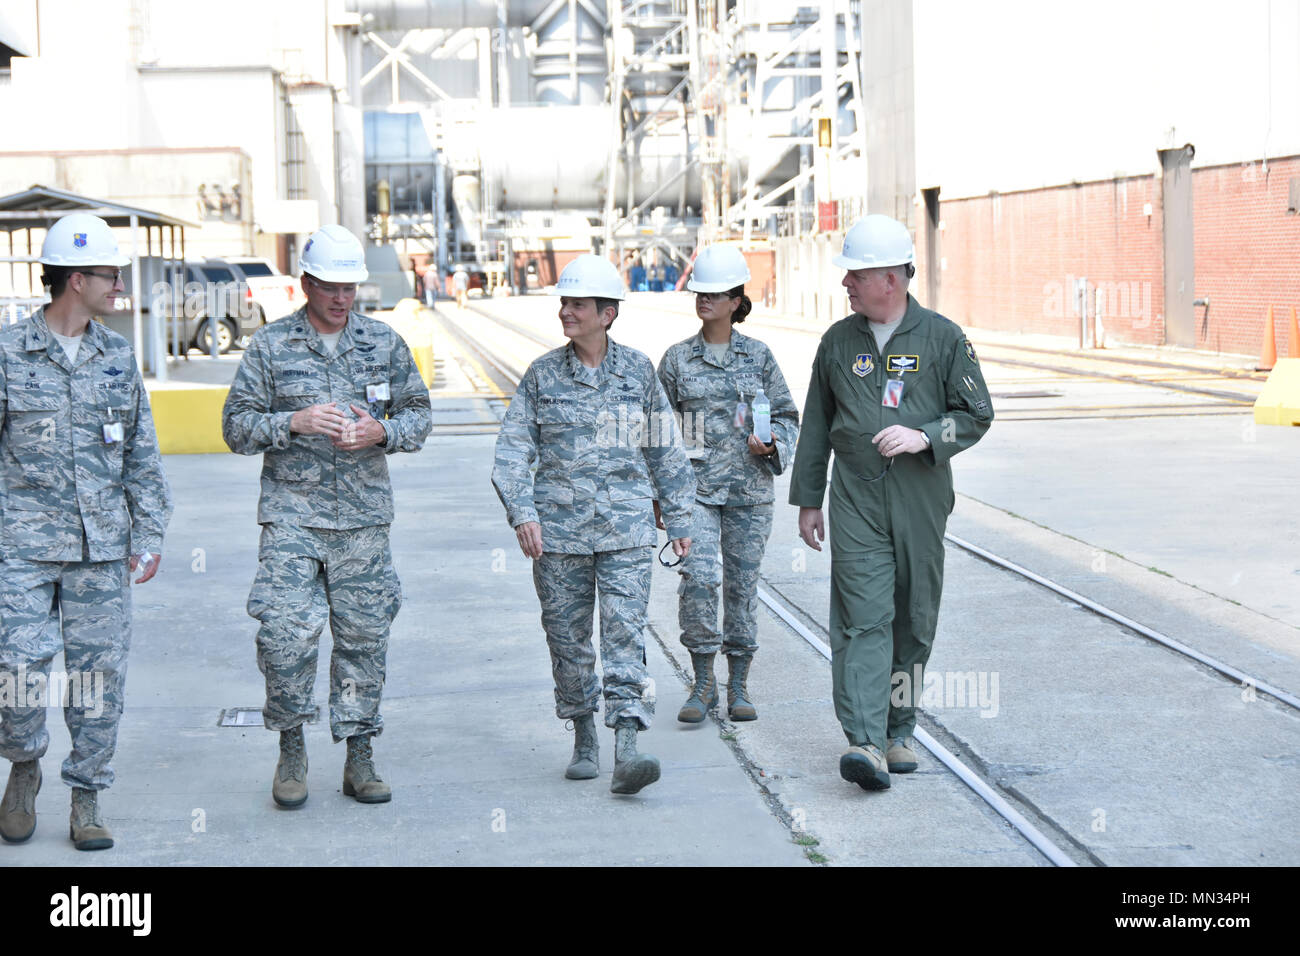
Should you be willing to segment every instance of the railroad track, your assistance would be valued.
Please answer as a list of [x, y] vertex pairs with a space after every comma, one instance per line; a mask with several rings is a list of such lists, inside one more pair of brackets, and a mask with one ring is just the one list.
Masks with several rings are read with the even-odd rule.
[[[1004, 788], [989, 774], [955, 752], [963, 749], [959, 740], [948, 746], [938, 737], [949, 736], [936, 719], [920, 710], [921, 723], [934, 728], [933, 734], [919, 723], [915, 734], [918, 742], [1052, 865], [1063, 867], [1107, 865], [1066, 829]], [[1109, 620], [1129, 632], [1207, 668], [1234, 684], [1252, 687], [1256, 693], [1270, 697], [1293, 712], [1300, 712], [1300, 698], [1283, 689], [1130, 618], [1048, 578], [953, 534], [944, 536], [949, 545], [1072, 602], [1073, 607], [1064, 613], [1082, 612]], [[765, 577], [757, 595], [774, 616], [830, 663], [827, 626]], [[447, 324], [457, 339], [495, 371], [497, 378], [513, 391], [521, 372], [489, 347]], [[552, 347], [558, 343], [518, 323], [476, 310], [478, 316], [537, 345]]]
[[[919, 709], [915, 739], [1054, 866], [1106, 865], [1064, 828], [1035, 808], [1026, 805], [983, 772], [962, 759], [921, 724], [938, 725], [934, 717]], [[945, 541], [985, 562], [1073, 602], [1081, 612], [1103, 618], [1167, 650], [1209, 668], [1235, 686], [1251, 688], [1257, 694], [1268, 696], [1292, 711], [1300, 714], [1300, 697], [1128, 617], [1061, 584], [952, 534], [945, 534]], [[828, 627], [764, 576], [757, 596], [770, 612], [828, 662], [832, 659]]]
[[[457, 344], [459, 350], [454, 359], [473, 390], [472, 398], [486, 400], [486, 416], [480, 414], [468, 420], [435, 424], [432, 433], [442, 435], [495, 434], [498, 429], [506, 408], [523, 373], [515, 363], [468, 334], [456, 324], [435, 310], [435, 320], [444, 333]], [[480, 411], [474, 405], [450, 406], [440, 400], [438, 407], [440, 414], [456, 413], [473, 414]]]

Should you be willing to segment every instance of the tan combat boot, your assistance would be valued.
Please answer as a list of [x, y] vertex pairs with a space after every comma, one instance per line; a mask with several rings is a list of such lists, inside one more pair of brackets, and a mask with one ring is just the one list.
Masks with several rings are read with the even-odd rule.
[[26, 841], [33, 835], [36, 825], [35, 800], [42, 782], [42, 776], [38, 760], [13, 763], [3, 799], [0, 803], [0, 835], [6, 842], [19, 843]]
[[844, 780], [855, 783], [866, 790], [884, 790], [890, 787], [886, 756], [874, 745], [868, 744], [864, 747], [851, 746], [840, 758], [840, 774]]
[[660, 779], [660, 764], [654, 756], [637, 752], [636, 740], [640, 725], [636, 720], [624, 719], [617, 722], [615, 730], [615, 765], [611, 785], [611, 792], [617, 794], [634, 794]]
[[756, 709], [749, 698], [747, 687], [747, 677], [753, 657], [733, 655], [728, 657], [729, 674], [727, 688], [729, 718], [734, 722], [757, 720]]
[[307, 778], [308, 764], [302, 725], [280, 733], [280, 755], [273, 782], [272, 794], [277, 805], [286, 808], [296, 808], [302, 806], [308, 798]]
[[902, 774], [914, 772], [918, 765], [917, 758], [914, 748], [915, 740], [911, 737], [894, 737], [889, 739], [889, 746], [887, 752], [887, 763], [889, 772]]
[[599, 774], [599, 749], [594, 719], [591, 713], [573, 718], [575, 738], [573, 756], [564, 774], [567, 779], [580, 780], [595, 779]]
[[113, 848], [114, 842], [111, 833], [105, 826], [97, 804], [97, 791], [74, 787], [72, 793], [70, 823], [70, 838], [77, 850], [87, 851]]
[[679, 711], [678, 722], [697, 723], [704, 721], [709, 710], [718, 703], [718, 693], [716, 679], [713, 672], [714, 662], [714, 653], [705, 654], [692, 652], [691, 657], [695, 679], [690, 695]]
[[374, 767], [370, 735], [361, 735], [347, 738], [347, 757], [344, 770], [343, 793], [363, 803], [381, 803], [390, 801], [392, 795], [391, 788], [377, 773]]

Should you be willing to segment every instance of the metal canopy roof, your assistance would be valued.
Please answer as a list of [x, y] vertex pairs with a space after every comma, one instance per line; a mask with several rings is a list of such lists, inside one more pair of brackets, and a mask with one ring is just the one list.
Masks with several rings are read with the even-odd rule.
[[199, 228], [198, 224], [157, 212], [85, 196], [37, 184], [26, 190], [0, 198], [0, 231], [12, 232], [24, 228], [47, 228], [54, 220], [72, 212], [88, 212], [103, 218], [109, 226], [121, 227], [130, 226], [132, 216], [138, 217], [140, 226], [170, 226], [184, 228]]

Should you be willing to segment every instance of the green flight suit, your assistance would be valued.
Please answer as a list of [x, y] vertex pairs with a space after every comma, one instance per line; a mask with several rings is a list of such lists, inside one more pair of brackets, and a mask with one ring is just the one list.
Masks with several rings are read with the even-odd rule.
[[[911, 736], [935, 630], [942, 588], [945, 526], [955, 500], [949, 458], [981, 439], [993, 419], [993, 407], [973, 349], [956, 323], [922, 307], [909, 295], [906, 315], [881, 353], [866, 317], [856, 313], [832, 326], [823, 336], [814, 363], [793, 470], [789, 502], [798, 507], [822, 508], [829, 454], [835, 452], [829, 503], [829, 530], [832, 565], [830, 624], [834, 705], [849, 745], [888, 747], [887, 738]], [[893, 423], [925, 431], [932, 445], [919, 453], [897, 455], [890, 469], [870, 439]], [[897, 407], [883, 405], [890, 378], [904, 383]]]

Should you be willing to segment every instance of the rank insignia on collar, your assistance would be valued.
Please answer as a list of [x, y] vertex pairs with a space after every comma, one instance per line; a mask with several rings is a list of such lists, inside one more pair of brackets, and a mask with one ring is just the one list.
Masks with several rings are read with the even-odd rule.
[[887, 371], [891, 373], [899, 373], [914, 372], [918, 370], [919, 366], [919, 355], [899, 355], [895, 354], [888, 356], [887, 363]]
[[973, 363], [978, 364], [978, 360], [974, 349], [969, 340], [964, 340], [964, 347], [966, 355]]
[[853, 372], [860, 377], [864, 377], [873, 371], [874, 364], [870, 353], [859, 353], [856, 357], [852, 367]]

